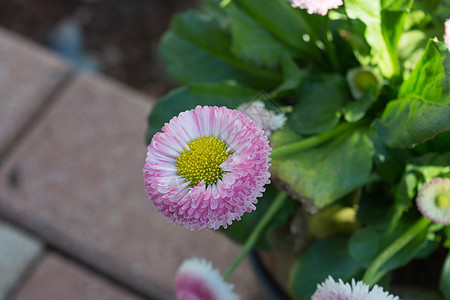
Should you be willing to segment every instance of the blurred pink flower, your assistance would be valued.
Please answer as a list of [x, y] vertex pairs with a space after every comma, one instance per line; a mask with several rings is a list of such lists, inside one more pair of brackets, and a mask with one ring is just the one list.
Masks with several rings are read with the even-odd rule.
[[264, 130], [266, 136], [270, 136], [272, 133], [274, 131], [282, 128], [287, 120], [287, 118], [284, 113], [281, 112], [276, 114], [272, 111], [266, 109], [265, 104], [261, 101], [257, 100], [252, 102], [244, 103], [236, 108], [251, 119], [257, 124]]
[[332, 9], [337, 8], [342, 5], [343, 5], [343, 1], [341, 0], [288, 0], [291, 2], [291, 6], [294, 7], [298, 7], [303, 9], [307, 9], [308, 14], [315, 14], [326, 15], [329, 9]]
[[356, 282], [353, 278], [351, 284], [345, 283], [340, 279], [336, 283], [330, 275], [322, 284], [318, 285], [317, 289], [311, 298], [311, 300], [399, 300], [399, 297], [391, 295], [387, 292], [384, 292], [382, 288], [376, 285], [369, 292], [369, 286], [361, 281]]
[[235, 220], [239, 220], [242, 215], [255, 209], [254, 205], [265, 190], [264, 185], [269, 183], [270, 172], [268, 172], [271, 149], [262, 129], [250, 119], [240, 112], [222, 107], [197, 106], [196, 108], [179, 114], [163, 127], [162, 132], [156, 133], [148, 147], [146, 162], [143, 172], [146, 190], [157, 211], [171, 222], [181, 225], [190, 230], [195, 230], [211, 228], [218, 229], [221, 225], [225, 228]]
[[212, 264], [203, 259], [193, 258], [184, 261], [179, 268], [176, 275], [175, 281], [177, 300], [236, 300], [240, 298], [233, 292], [233, 286], [225, 282], [219, 272], [215, 269], [213, 269]]
[[445, 21], [445, 29], [444, 40], [447, 46], [447, 48], [449, 48], [450, 50], [450, 18]]
[[436, 223], [446, 225], [450, 225], [450, 178], [438, 178], [433, 178], [429, 183], [424, 184], [419, 192], [416, 200], [419, 211], [427, 218]]

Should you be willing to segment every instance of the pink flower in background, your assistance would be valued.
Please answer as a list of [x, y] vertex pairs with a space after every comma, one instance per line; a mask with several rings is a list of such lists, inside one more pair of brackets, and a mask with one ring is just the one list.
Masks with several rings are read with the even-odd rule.
[[179, 268], [176, 275], [175, 281], [177, 300], [236, 300], [240, 298], [237, 295], [233, 293], [233, 286], [225, 282], [219, 272], [215, 269], [213, 269], [212, 264], [203, 259], [193, 258], [183, 262]]
[[445, 29], [444, 40], [447, 46], [447, 48], [449, 48], [450, 50], [450, 18], [445, 21]]
[[326, 15], [329, 9], [332, 9], [337, 8], [342, 5], [343, 5], [343, 1], [341, 0], [289, 0], [291, 3], [292, 7], [298, 7], [303, 9], [307, 9], [308, 14], [315, 14]]
[[433, 179], [429, 182], [423, 185], [419, 192], [416, 200], [419, 211], [427, 218], [436, 223], [446, 225], [450, 225], [450, 178], [440, 178], [438, 177]]
[[275, 113], [265, 108], [265, 104], [261, 101], [257, 100], [258, 101], [254, 101], [242, 104], [236, 108], [251, 119], [258, 125], [262, 128], [266, 136], [270, 136], [273, 131], [280, 129], [283, 127], [287, 120], [287, 118], [283, 112]]
[[163, 127], [162, 132], [156, 133], [148, 147], [146, 162], [143, 170], [146, 190], [157, 211], [171, 222], [181, 225], [190, 230], [195, 230], [211, 228], [218, 229], [221, 225], [225, 228], [235, 220], [239, 220], [242, 215], [255, 209], [254, 205], [265, 190], [264, 185], [269, 183], [270, 172], [268, 172], [271, 149], [262, 129], [250, 119], [240, 112], [222, 107], [197, 106], [196, 108], [179, 114]]
[[369, 286], [361, 281], [356, 282], [353, 278], [351, 284], [345, 283], [340, 279], [336, 283], [330, 275], [322, 284], [318, 285], [317, 289], [311, 298], [311, 300], [399, 300], [399, 297], [391, 295], [387, 292], [384, 292], [382, 288], [376, 285], [369, 292]]

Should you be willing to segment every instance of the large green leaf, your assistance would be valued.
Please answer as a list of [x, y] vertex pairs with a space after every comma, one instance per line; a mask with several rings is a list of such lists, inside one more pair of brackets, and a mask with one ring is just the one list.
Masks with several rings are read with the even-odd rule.
[[400, 38], [403, 33], [405, 20], [409, 12], [401, 11], [381, 10], [381, 19], [382, 33], [389, 55], [391, 61], [391, 65], [393, 69], [393, 73], [400, 76], [400, 64], [398, 52], [398, 45]]
[[400, 75], [400, 67], [397, 47], [400, 38], [404, 30], [405, 19], [409, 13], [409, 10], [412, 4], [412, 0], [376, 0], [372, 1], [358, 0], [346, 0], [345, 5], [346, 11], [348, 16], [353, 19], [360, 19], [366, 25], [365, 36], [368, 43], [371, 47], [371, 57], [372, 63], [377, 64], [383, 75], [389, 78], [395, 75]]
[[315, 243], [304, 252], [300, 256], [291, 273], [289, 281], [289, 289], [295, 300], [309, 300], [316, 289], [318, 284], [322, 283], [328, 276], [333, 276], [334, 280], [341, 279], [346, 281], [353, 277], [359, 269], [358, 265], [349, 255], [347, 250], [348, 240], [345, 238], [333, 238], [325, 240], [319, 241]]
[[305, 134], [315, 134], [324, 132], [334, 127], [339, 121], [340, 115], [340, 111], [349, 100], [348, 90], [345, 79], [339, 75], [327, 75], [319, 77], [315, 80], [306, 82], [301, 86], [297, 93], [298, 101], [294, 107], [293, 111], [289, 116], [287, 125], [300, 135]]
[[425, 101], [443, 104], [450, 104], [450, 53], [443, 43], [430, 40], [422, 57], [409, 77], [401, 86], [398, 97], [399, 99], [406, 98], [408, 95], [413, 94], [419, 96]]
[[[271, 168], [272, 174], [286, 184], [286, 186], [294, 198], [305, 200], [309, 199], [315, 207], [321, 208], [333, 202], [366, 183], [372, 166], [373, 147], [372, 143], [365, 130], [358, 130], [349, 135], [337, 138], [318, 147], [302, 151], [287, 157], [273, 158]], [[282, 143], [279, 138], [277, 143]]]
[[366, 26], [365, 33], [365, 37], [368, 43], [371, 47], [371, 57], [374, 64], [378, 65], [382, 74], [387, 77], [391, 77], [394, 73], [394, 67], [392, 64], [388, 49], [383, 36], [381, 21], [382, 21], [381, 14], [382, 7], [379, 0], [370, 1], [362, 0], [346, 0], [345, 7], [347, 14], [351, 19], [360, 19]]
[[229, 33], [225, 32], [220, 24], [213, 17], [204, 15], [197, 12], [189, 12], [174, 17], [169, 31], [163, 36], [160, 48], [161, 55], [166, 63], [170, 74], [177, 79], [186, 84], [195, 84], [228, 80], [235, 80], [244, 85], [257, 88], [268, 88], [277, 86], [281, 81], [281, 75], [279, 72], [265, 69], [247, 64], [235, 57], [231, 50], [231, 43]]
[[230, 108], [235, 108], [242, 103], [251, 101], [258, 93], [257, 91], [237, 85], [232, 82], [226, 82], [222, 83], [216, 83], [190, 86], [186, 87], [182, 87], [174, 90], [157, 102], [148, 118], [149, 124], [147, 131], [147, 142], [150, 142], [154, 134], [162, 129], [160, 128], [173, 117], [184, 111], [195, 108], [198, 105], [223, 106]]
[[389, 103], [380, 119], [375, 122], [375, 126], [378, 133], [382, 140], [391, 147], [413, 147], [417, 144], [433, 138], [439, 133], [450, 129], [450, 76], [448, 76], [450, 69], [450, 53], [444, 44], [436, 41], [430, 40], [424, 53], [421, 59], [407, 80], [401, 85], [398, 99]]
[[317, 38], [317, 30], [320, 20], [317, 16], [308, 15], [306, 11], [292, 8], [288, 2], [284, 0], [233, 0], [250, 16], [261, 24], [268, 31], [281, 42], [298, 52], [306, 62], [312, 58], [320, 59], [318, 49], [314, 43]]
[[226, 14], [228, 14], [231, 27], [232, 37], [232, 52], [238, 57], [249, 64], [252, 64], [260, 66], [266, 66], [272, 69], [278, 66], [282, 57], [288, 54], [292, 56], [297, 55], [293, 50], [280, 42], [273, 37], [272, 34], [262, 27], [257, 21], [253, 19], [244, 12], [233, 2], [232, 2], [225, 7]]
[[450, 130], [450, 105], [430, 102], [412, 95], [407, 98], [390, 102], [383, 113], [382, 117], [375, 122], [375, 127], [378, 134], [383, 141], [388, 145], [392, 147], [413, 147], [417, 144], [433, 138], [437, 134], [443, 131]]
[[425, 32], [421, 30], [412, 30], [404, 33], [399, 40], [398, 49], [400, 62], [403, 67], [403, 72], [404, 76], [409, 77], [410, 73], [415, 67], [422, 56], [424, 52], [429, 39], [429, 38]]

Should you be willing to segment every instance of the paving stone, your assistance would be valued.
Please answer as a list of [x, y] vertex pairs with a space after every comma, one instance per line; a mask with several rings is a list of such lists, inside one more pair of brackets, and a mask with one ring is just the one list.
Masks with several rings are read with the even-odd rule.
[[45, 256], [13, 299], [18, 300], [46, 300], [53, 299], [76, 300], [136, 300], [140, 298], [116, 286], [103, 278], [55, 253], [50, 253]]
[[[88, 264], [95, 267], [157, 299], [173, 299], [173, 280], [176, 270], [184, 259], [195, 256], [207, 258], [223, 273], [236, 256], [240, 248], [215, 231], [191, 232], [166, 222], [153, 208], [145, 193], [142, 175], [146, 152], [144, 139], [147, 116], [153, 104], [148, 99], [106, 79], [81, 74], [74, 81], [54, 104], [40, 123], [9, 159], [0, 172], [0, 213], [35, 231], [56, 247], [60, 248]], [[260, 290], [247, 260], [246, 261], [236, 271], [230, 279], [243, 299], [264, 299], [259, 296]], [[14, 169], [18, 183], [11, 185], [9, 178]]]
[[23, 127], [29, 119], [47, 99], [49, 95], [69, 71], [69, 66], [48, 51], [10, 32], [0, 28], [0, 137], [0, 156], [6, 147], [16, 135]]
[[42, 243], [38, 240], [30, 236], [21, 230], [11, 225], [0, 220], [0, 299], [5, 299], [15, 286], [21, 279], [26, 271], [29, 267], [41, 253], [43, 248]]

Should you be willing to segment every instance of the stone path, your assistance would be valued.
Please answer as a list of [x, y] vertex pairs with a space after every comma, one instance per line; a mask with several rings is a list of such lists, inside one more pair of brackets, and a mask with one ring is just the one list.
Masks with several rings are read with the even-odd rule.
[[[240, 248], [215, 231], [190, 232], [165, 222], [153, 209], [146, 196], [141, 172], [145, 158], [146, 149], [145, 140], [146, 119], [154, 103], [153, 99], [108, 78], [74, 72], [67, 64], [50, 52], [5, 30], [0, 29], [0, 299], [174, 299], [173, 280], [177, 268], [184, 259], [196, 256], [207, 258], [223, 273], [236, 256]], [[229, 279], [243, 299], [265, 299], [249, 261], [245, 261]]]

